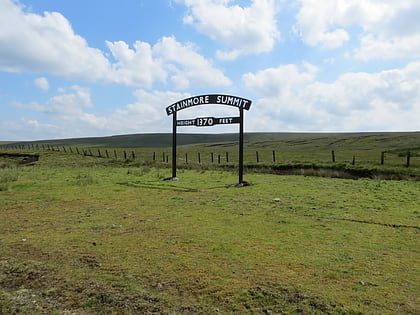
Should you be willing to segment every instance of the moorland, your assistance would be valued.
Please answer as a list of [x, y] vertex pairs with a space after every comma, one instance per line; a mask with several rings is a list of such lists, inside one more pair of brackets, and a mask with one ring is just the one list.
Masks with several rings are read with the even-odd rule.
[[231, 185], [237, 182], [237, 135], [184, 135], [180, 137], [178, 181], [163, 181], [170, 173], [170, 135], [138, 135], [0, 144], [0, 313], [9, 314], [385, 314], [418, 314], [420, 310], [420, 241], [420, 173], [420, 133], [366, 133], [362, 134], [247, 134], [245, 146], [245, 179], [251, 185], [237, 189]]

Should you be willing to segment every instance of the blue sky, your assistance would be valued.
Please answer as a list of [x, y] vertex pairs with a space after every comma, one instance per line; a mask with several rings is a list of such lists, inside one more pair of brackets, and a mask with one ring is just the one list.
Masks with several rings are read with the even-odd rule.
[[[29, 140], [100, 136], [137, 133], [171, 132], [172, 120], [164, 112], [167, 106], [186, 97], [203, 94], [231, 94], [251, 99], [253, 103], [245, 118], [245, 132], [297, 132], [420, 131], [420, 4], [418, 0], [127, 0], [120, 1], [78, 0], [0, 0], [0, 140]], [[237, 109], [226, 106], [196, 106], [179, 113], [180, 119], [208, 116], [219, 117], [237, 115]], [[237, 132], [237, 125], [204, 128], [184, 127], [178, 132]]]

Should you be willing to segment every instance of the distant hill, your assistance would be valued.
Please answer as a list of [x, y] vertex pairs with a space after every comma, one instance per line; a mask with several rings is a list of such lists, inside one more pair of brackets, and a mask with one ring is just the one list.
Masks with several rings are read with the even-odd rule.
[[[419, 150], [420, 146], [420, 132], [378, 132], [376, 133], [245, 133], [244, 138], [246, 146], [256, 148], [278, 149], [293, 148], [293, 150], [309, 150], [331, 148], [362, 149], [370, 149], [401, 150], [410, 148]], [[157, 148], [170, 147], [172, 144], [172, 134], [168, 133], [155, 133], [153, 134], [141, 134], [119, 135], [104, 137], [94, 137], [53, 140], [33, 141], [10, 143], [7, 145], [24, 144], [64, 146], [77, 146], [107, 148]], [[177, 145], [221, 146], [226, 147], [236, 145], [238, 140], [238, 134], [187, 134], [182, 133], [177, 135]]]

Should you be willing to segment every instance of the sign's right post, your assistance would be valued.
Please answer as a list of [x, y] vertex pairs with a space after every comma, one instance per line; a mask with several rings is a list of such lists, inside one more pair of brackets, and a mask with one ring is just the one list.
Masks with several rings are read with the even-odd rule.
[[242, 107], [240, 107], [239, 110], [240, 114], [239, 135], [239, 180], [238, 185], [241, 186], [244, 184], [243, 179], [243, 151], [244, 133], [244, 129], [243, 125], [244, 125], [243, 113], [244, 111]]

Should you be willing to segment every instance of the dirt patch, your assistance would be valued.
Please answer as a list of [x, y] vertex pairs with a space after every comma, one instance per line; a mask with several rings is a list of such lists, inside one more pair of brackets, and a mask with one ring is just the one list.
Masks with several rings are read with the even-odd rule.
[[9, 153], [0, 153], [0, 158], [13, 160], [18, 163], [16, 164], [25, 165], [30, 164], [35, 162], [39, 160], [39, 154], [23, 154], [13, 153], [15, 154]]

